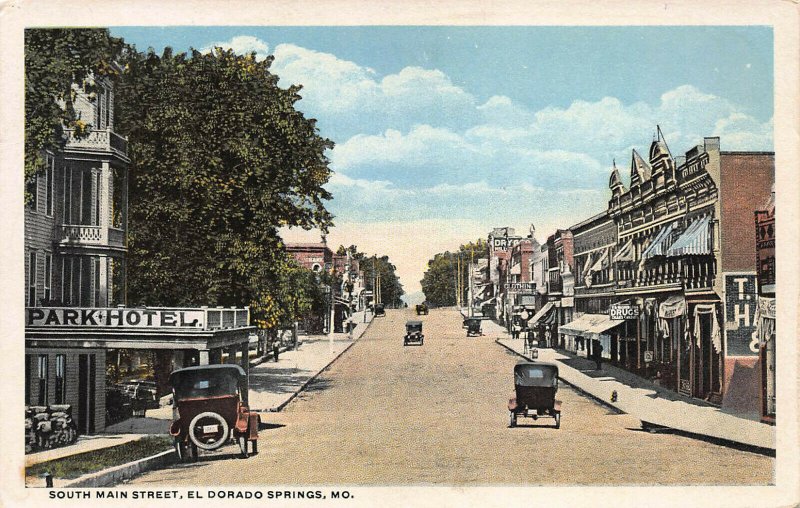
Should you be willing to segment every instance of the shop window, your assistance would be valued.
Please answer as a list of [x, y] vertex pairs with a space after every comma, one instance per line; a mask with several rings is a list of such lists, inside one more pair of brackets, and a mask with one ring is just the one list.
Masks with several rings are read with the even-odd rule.
[[48, 356], [45, 354], [40, 354], [38, 357], [37, 373], [38, 387], [38, 404], [43, 405], [48, 405], [47, 399], [48, 371]]
[[31, 405], [31, 367], [32, 355], [28, 354], [25, 354], [25, 397], [24, 401], [26, 405]]
[[37, 277], [36, 275], [37, 271], [38, 257], [36, 251], [31, 251], [29, 254], [28, 279], [28, 293], [27, 304], [30, 308], [36, 306], [36, 291]]
[[63, 354], [59, 354], [54, 358], [56, 359], [55, 368], [55, 404], [64, 404], [66, 400], [66, 356]]

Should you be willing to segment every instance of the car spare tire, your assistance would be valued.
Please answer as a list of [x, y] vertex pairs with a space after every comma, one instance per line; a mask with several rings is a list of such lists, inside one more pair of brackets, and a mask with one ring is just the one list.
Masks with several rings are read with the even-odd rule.
[[192, 419], [189, 426], [189, 438], [197, 447], [208, 451], [217, 449], [224, 445], [228, 439], [229, 435], [229, 426], [223, 417], [216, 412], [207, 411], [199, 414]]

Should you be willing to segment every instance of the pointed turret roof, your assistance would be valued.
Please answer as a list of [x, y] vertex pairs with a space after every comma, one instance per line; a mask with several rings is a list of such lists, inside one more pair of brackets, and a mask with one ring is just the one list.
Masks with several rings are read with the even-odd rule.
[[638, 153], [635, 149], [632, 150], [631, 173], [631, 182], [634, 183], [634, 176], [640, 182], [646, 181], [651, 177], [652, 171], [651, 167]]
[[673, 158], [660, 128], [657, 124], [657, 133], [655, 138], [651, 145], [650, 150], [650, 160], [653, 161], [665, 155], [671, 159]]
[[613, 190], [618, 187], [622, 187], [623, 191], [625, 190], [621, 178], [619, 171], [615, 163], [615, 160], [613, 160], [612, 165], [612, 170], [609, 181], [609, 188]]

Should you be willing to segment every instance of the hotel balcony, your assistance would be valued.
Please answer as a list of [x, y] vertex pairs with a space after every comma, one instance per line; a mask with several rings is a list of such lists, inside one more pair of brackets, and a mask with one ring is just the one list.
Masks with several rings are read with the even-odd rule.
[[102, 153], [115, 155], [126, 162], [130, 162], [127, 154], [128, 142], [127, 138], [123, 137], [109, 129], [103, 130], [95, 130], [88, 133], [85, 137], [77, 138], [73, 130], [65, 130], [64, 133], [67, 139], [65, 149], [72, 152], [78, 152], [95, 154]]
[[59, 246], [64, 247], [79, 247], [106, 248], [116, 250], [123, 250], [127, 249], [126, 234], [124, 230], [105, 226], [79, 225], [61, 225], [59, 235]]

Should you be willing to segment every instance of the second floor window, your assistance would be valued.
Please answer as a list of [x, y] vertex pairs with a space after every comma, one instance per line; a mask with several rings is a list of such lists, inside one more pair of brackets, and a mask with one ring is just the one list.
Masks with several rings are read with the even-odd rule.
[[28, 282], [28, 292], [27, 305], [30, 307], [36, 306], [36, 291], [37, 277], [36, 275], [37, 271], [38, 257], [36, 251], [29, 252]]
[[45, 253], [44, 291], [43, 301], [48, 302], [51, 300], [52, 268], [52, 253]]

